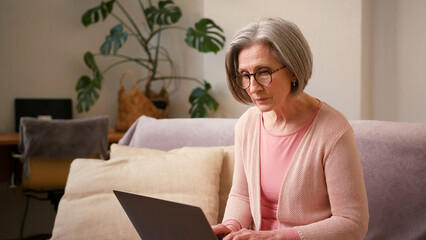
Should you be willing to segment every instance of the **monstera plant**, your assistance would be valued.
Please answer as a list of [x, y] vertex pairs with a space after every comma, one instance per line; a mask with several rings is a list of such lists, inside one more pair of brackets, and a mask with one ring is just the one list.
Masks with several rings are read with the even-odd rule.
[[[111, 69], [128, 62], [134, 62], [146, 71], [145, 95], [152, 93], [151, 86], [152, 82], [160, 80], [174, 81], [189, 80], [197, 82], [199, 86], [194, 89], [188, 98], [191, 104], [189, 112], [192, 117], [206, 117], [209, 110], [217, 111], [218, 103], [209, 93], [211, 86], [206, 80], [200, 80], [192, 77], [172, 75], [168, 76], [160, 74], [158, 70], [160, 62], [168, 62], [173, 67], [173, 62], [167, 51], [161, 44], [162, 32], [174, 29], [187, 32], [184, 41], [189, 46], [203, 53], [212, 52], [216, 53], [223, 48], [225, 40], [222, 29], [210, 19], [204, 18], [195, 23], [194, 27], [185, 28], [177, 25], [182, 15], [181, 9], [169, 0], [158, 1], [156, 5], [150, 0], [146, 2], [142, 0], [137, 0], [143, 20], [136, 22], [119, 0], [102, 1], [99, 5], [88, 10], [84, 13], [81, 20], [84, 26], [88, 26], [110, 17], [117, 21], [117, 25], [113, 26], [100, 48], [99, 53], [85, 52], [84, 57], [85, 64], [92, 71], [92, 76], [85, 75], [80, 77], [76, 85], [78, 95], [77, 112], [88, 111], [98, 98], [105, 74]], [[136, 57], [118, 53], [121, 48], [127, 42], [128, 38], [135, 38], [143, 51], [132, 51], [139, 54]], [[115, 61], [102, 68], [96, 63], [96, 59], [102, 57], [112, 57]]]

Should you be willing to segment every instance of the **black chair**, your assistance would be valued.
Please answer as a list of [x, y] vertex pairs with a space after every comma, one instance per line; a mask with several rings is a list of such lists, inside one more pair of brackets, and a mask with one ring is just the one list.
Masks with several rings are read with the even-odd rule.
[[[21, 161], [23, 167], [20, 187], [25, 195], [26, 199], [25, 209], [21, 227], [20, 237], [23, 238], [24, 227], [29, 205], [29, 199], [48, 200], [53, 204], [56, 212], [60, 200], [63, 194], [71, 162], [76, 158], [98, 158], [107, 159], [108, 143], [108, 122], [109, 118], [105, 116], [91, 118], [67, 120], [45, 120], [29, 117], [21, 117], [19, 130], [20, 140], [18, 148], [19, 154], [14, 156]], [[16, 185], [17, 179], [12, 179], [12, 186]]]

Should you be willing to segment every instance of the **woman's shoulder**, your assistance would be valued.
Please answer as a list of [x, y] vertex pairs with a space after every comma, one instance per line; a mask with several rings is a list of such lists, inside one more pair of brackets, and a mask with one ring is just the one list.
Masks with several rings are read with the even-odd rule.
[[351, 126], [348, 121], [347, 119], [341, 112], [324, 102], [322, 102], [322, 105], [314, 122], [315, 126], [317, 130], [321, 130], [328, 133], [333, 133], [335, 134], [344, 132], [351, 128]]
[[346, 117], [339, 111], [325, 102], [322, 102], [321, 108], [320, 109], [318, 113], [318, 120], [323, 121], [330, 121], [335, 124], [340, 124], [345, 125], [349, 124], [349, 123]]

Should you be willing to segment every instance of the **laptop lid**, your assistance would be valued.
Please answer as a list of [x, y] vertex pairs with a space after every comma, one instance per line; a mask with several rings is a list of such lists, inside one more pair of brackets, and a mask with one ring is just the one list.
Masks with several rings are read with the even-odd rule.
[[126, 192], [114, 190], [114, 193], [140, 236], [144, 240], [177, 240], [181, 239], [190, 240], [217, 240], [216, 236], [213, 232], [210, 225], [201, 208], [193, 206], [154, 198]]

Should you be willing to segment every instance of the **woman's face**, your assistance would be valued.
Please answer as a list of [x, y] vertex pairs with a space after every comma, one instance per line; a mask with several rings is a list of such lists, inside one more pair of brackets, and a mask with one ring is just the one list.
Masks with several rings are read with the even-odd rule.
[[[261, 112], [266, 112], [279, 109], [281, 107], [285, 106], [289, 99], [294, 96], [290, 93], [291, 87], [291, 82], [294, 81], [294, 75], [286, 68], [282, 68], [271, 75], [272, 81], [270, 85], [266, 86], [261, 86], [255, 81], [253, 76], [251, 76], [251, 80], [250, 87], [246, 89], [247, 92], [253, 102]], [[271, 72], [282, 67], [283, 65], [272, 53], [271, 48], [267, 45], [258, 43], [241, 50], [238, 57], [239, 65], [238, 72], [244, 74], [251, 74], [256, 72], [256, 71], [265, 69]]]

